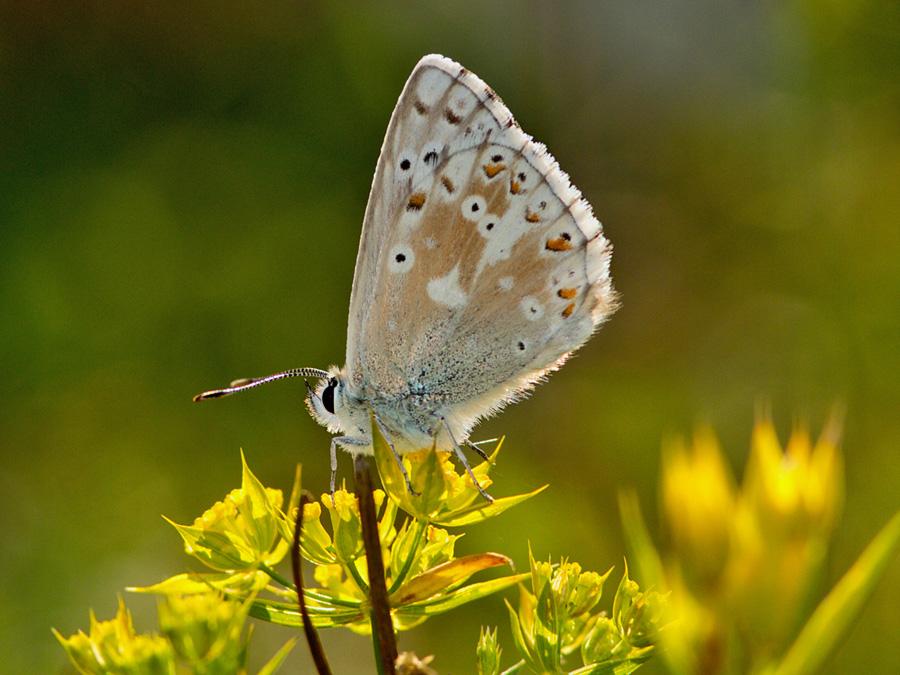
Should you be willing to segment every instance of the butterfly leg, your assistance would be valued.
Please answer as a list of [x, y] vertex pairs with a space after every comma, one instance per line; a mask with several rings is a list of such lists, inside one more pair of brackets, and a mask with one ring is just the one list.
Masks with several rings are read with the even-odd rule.
[[330, 489], [330, 493], [333, 499], [335, 493], [337, 464], [337, 455], [336, 451], [338, 443], [345, 445], [355, 445], [364, 446], [369, 444], [365, 440], [342, 436], [331, 438], [330, 451], [330, 462], [331, 468]]
[[[450, 438], [457, 457], [463, 465], [465, 469], [482, 496], [489, 502], [493, 503], [494, 499], [486, 492], [478, 481], [473, 472], [464, 453], [455, 438], [445, 418], [441, 417], [440, 419], [444, 426]], [[485, 455], [476, 447], [479, 454]]]
[[413, 490], [410, 480], [405, 467], [391, 440], [386, 428], [377, 416], [373, 415], [373, 418], [379, 429], [382, 435], [387, 442], [394, 456], [394, 458], [403, 475], [408, 492], [414, 496], [419, 496], [419, 493]]
[[489, 456], [475, 443], [468, 439], [466, 439], [465, 443], [468, 447], [472, 449], [485, 461], [490, 462]]

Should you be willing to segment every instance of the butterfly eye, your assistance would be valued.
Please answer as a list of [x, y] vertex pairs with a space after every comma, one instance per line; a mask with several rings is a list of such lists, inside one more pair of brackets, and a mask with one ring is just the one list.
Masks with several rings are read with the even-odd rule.
[[334, 406], [334, 395], [338, 382], [336, 378], [331, 378], [322, 393], [321, 398], [323, 406], [329, 413], [334, 414], [335, 411]]

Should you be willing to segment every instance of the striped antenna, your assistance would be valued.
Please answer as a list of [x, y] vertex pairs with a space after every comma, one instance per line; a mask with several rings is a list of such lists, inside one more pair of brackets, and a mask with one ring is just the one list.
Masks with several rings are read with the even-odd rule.
[[219, 398], [233, 394], [265, 384], [274, 381], [294, 377], [312, 377], [320, 379], [328, 377], [329, 373], [323, 370], [312, 368], [296, 368], [262, 378], [247, 378], [234, 381], [226, 388], [204, 392], [194, 397], [193, 400], [196, 401]]

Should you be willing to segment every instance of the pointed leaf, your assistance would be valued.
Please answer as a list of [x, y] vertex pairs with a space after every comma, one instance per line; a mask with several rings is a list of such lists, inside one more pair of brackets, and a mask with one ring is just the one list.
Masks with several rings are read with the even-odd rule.
[[396, 614], [414, 616], [418, 615], [427, 616], [438, 614], [479, 599], [509, 587], [521, 580], [525, 575], [520, 574], [509, 577], [505, 577], [488, 581], [471, 584], [446, 596], [411, 604], [396, 610]]
[[208, 593], [212, 588], [227, 593], [245, 594], [262, 590], [268, 585], [270, 578], [261, 570], [251, 572], [240, 572], [235, 574], [219, 573], [191, 574], [180, 574], [148, 587], [130, 587], [126, 589], [130, 592], [140, 593], [191, 595], [201, 593]]
[[545, 485], [529, 493], [496, 499], [491, 504], [483, 501], [478, 502], [473, 506], [459, 512], [453, 513], [444, 518], [439, 516], [431, 520], [433, 524], [445, 527], [459, 527], [480, 522], [496, 515], [538, 494], [549, 486]]
[[540, 672], [543, 670], [537, 658], [531, 636], [524, 630], [520, 623], [518, 615], [508, 601], [505, 601], [510, 617], [510, 624], [514, 642], [518, 651], [529, 668], [535, 672]]
[[562, 623], [556, 597], [551, 583], [545, 583], [535, 606], [536, 610], [533, 631], [534, 647], [543, 666], [543, 671], [556, 672], [561, 671], [561, 645], [560, 634]]
[[[291, 627], [302, 627], [302, 619], [296, 605], [272, 601], [257, 600], [250, 605], [249, 616], [279, 625]], [[318, 628], [340, 626], [362, 621], [368, 622], [368, 617], [359, 609], [339, 609], [325, 610], [308, 607], [312, 625]]]
[[258, 673], [257, 675], [273, 675], [280, 667], [285, 659], [296, 643], [297, 639], [292, 637], [263, 667]]
[[373, 453], [378, 474], [384, 488], [389, 497], [397, 502], [403, 510], [417, 518], [422, 519], [423, 515], [419, 510], [417, 503], [407, 488], [406, 481], [394, 454], [373, 418], [371, 423], [373, 446]]
[[419, 575], [403, 586], [389, 598], [390, 606], [397, 607], [430, 598], [440, 593], [453, 584], [463, 582], [476, 572], [492, 567], [505, 564], [511, 564], [512, 560], [506, 556], [496, 553], [484, 553], [467, 556], [439, 565], [424, 573]]
[[651, 646], [640, 650], [636, 649], [632, 651], [629, 657], [586, 666], [571, 672], [570, 675], [628, 675], [636, 670], [652, 656], [655, 648]]
[[272, 546], [277, 532], [277, 521], [275, 517], [275, 509], [265, 488], [259, 479], [251, 472], [242, 451], [242, 490], [244, 501], [241, 509], [250, 538], [251, 544], [256, 551], [265, 552]]
[[632, 490], [620, 492], [618, 496], [620, 515], [627, 542], [637, 563], [639, 576], [647, 586], [654, 586], [665, 589], [662, 563], [658, 552], [654, 546], [641, 511], [637, 494]]
[[896, 513], [867, 547], [858, 559], [816, 609], [775, 671], [775, 675], [803, 675], [820, 672], [822, 665], [847, 635], [873, 592], [876, 584], [882, 576], [888, 563], [893, 559], [900, 543], [900, 513]]
[[256, 552], [251, 549], [243, 539], [230, 532], [197, 527], [180, 525], [166, 518], [169, 523], [179, 532], [188, 548], [190, 553], [212, 568], [222, 571], [241, 570], [253, 566], [258, 562]]
[[445, 480], [441, 464], [435, 451], [431, 449], [426, 452], [423, 460], [416, 465], [415, 471], [411, 478], [413, 488], [420, 496], [412, 498], [416, 503], [416, 507], [419, 513], [426, 514], [435, 514], [442, 508], [442, 497], [446, 491]]
[[277, 509], [274, 514], [280, 537], [285, 542], [290, 546], [293, 542], [294, 528], [294, 521], [293, 514], [299, 505], [301, 485], [301, 471], [302, 467], [298, 463], [290, 497], [283, 510]]

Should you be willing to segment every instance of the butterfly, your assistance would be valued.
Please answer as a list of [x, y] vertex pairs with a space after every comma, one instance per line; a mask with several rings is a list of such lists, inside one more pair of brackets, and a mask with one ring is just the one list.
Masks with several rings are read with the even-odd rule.
[[319, 378], [316, 388], [308, 387], [307, 405], [313, 417], [335, 435], [330, 444], [333, 493], [337, 445], [354, 454], [372, 454], [373, 418], [401, 466], [400, 455], [430, 447], [454, 452], [474, 480], [460, 444], [467, 444], [474, 424], [522, 396], [579, 348], [618, 307], [609, 272], [612, 249], [589, 205], [544, 146], [523, 132], [501, 100], [480, 78], [448, 58], [428, 54], [416, 65], [402, 92], [387, 128], [365, 214], [350, 301], [345, 368], [297, 368], [267, 377], [234, 381], [229, 388], [203, 393], [194, 400], [220, 397], [287, 377]]

